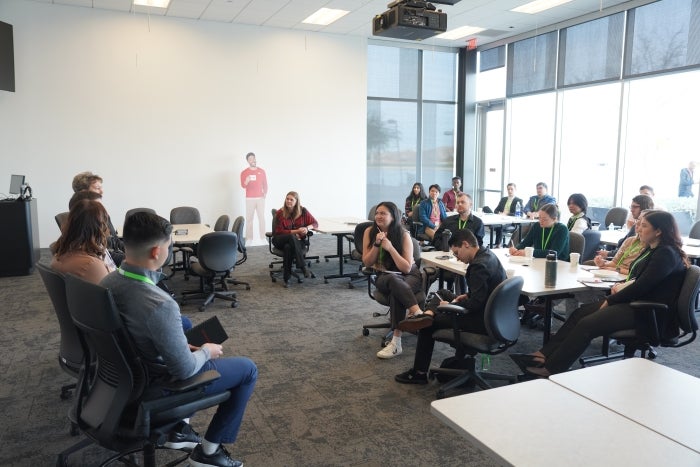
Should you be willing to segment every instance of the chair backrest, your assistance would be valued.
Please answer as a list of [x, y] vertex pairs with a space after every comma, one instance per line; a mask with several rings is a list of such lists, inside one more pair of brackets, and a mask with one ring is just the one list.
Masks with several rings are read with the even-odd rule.
[[600, 231], [590, 229], [583, 231], [583, 235], [585, 242], [583, 252], [581, 255], [581, 263], [594, 259], [597, 251], [600, 245], [600, 241], [601, 235]]
[[226, 231], [229, 229], [230, 219], [228, 215], [221, 215], [217, 220], [214, 226], [213, 230], [216, 231]]
[[153, 214], [156, 214], [156, 211], [154, 209], [150, 208], [138, 207], [140, 208], [135, 208], [129, 209], [126, 213], [124, 217], [124, 219], [125, 223], [127, 219], [132, 215], [139, 212], [145, 212]]
[[69, 212], [62, 212], [55, 215], [55, 220], [60, 230], [62, 226], [66, 221], [68, 217]]
[[609, 210], [605, 216], [604, 224], [601, 227], [605, 226], [605, 229], [611, 223], [618, 227], [625, 225], [627, 219], [628, 213], [628, 209], [621, 207], [614, 207]]
[[231, 231], [237, 234], [238, 242], [238, 252], [241, 254], [236, 263], [236, 265], [240, 265], [247, 260], [247, 249], [245, 244], [246, 240], [244, 236], [245, 222], [244, 216], [238, 216], [234, 220]]
[[181, 206], [172, 209], [170, 213], [170, 224], [201, 224], [201, 217], [199, 212], [197, 208], [185, 206]]
[[691, 213], [687, 211], [675, 211], [671, 213], [675, 219], [679, 229], [680, 234], [683, 236], [688, 236], [694, 222], [693, 217]]
[[59, 353], [59, 359], [61, 366], [77, 376], [84, 359], [84, 355], [78, 332], [71, 318], [68, 306], [66, 294], [65, 283], [63, 275], [55, 271], [48, 266], [38, 262], [36, 266], [51, 300], [57, 318], [59, 323], [61, 339]]
[[680, 291], [677, 304], [679, 327], [686, 333], [695, 333], [698, 329], [698, 323], [696, 319], [696, 314], [698, 299], [698, 295], [700, 292], [700, 268], [696, 265], [691, 265], [686, 272], [683, 284]]
[[482, 209], [483, 213], [488, 214], [494, 213], [493, 212], [493, 211], [490, 207], [485, 205]]
[[689, 232], [688, 236], [693, 239], [700, 239], [700, 220], [694, 223], [691, 228]]
[[569, 241], [570, 253], [578, 253], [582, 256], [585, 249], [585, 239], [583, 235], [579, 233], [575, 232], [569, 232]]
[[115, 434], [126, 411], [134, 400], [141, 396], [146, 385], [146, 375], [142, 366], [132, 347], [127, 333], [110, 291], [102, 286], [86, 282], [74, 276], [67, 275], [65, 279], [68, 308], [81, 337], [84, 352], [89, 361], [94, 362], [95, 374], [91, 376], [82, 371], [76, 392], [75, 406], [77, 422], [82, 430], [104, 447], [118, 451], [122, 449], [122, 442]]
[[497, 286], [490, 295], [485, 308], [484, 315], [484, 320], [486, 329], [490, 336], [496, 340], [505, 344], [511, 344], [516, 342], [519, 337], [521, 325], [518, 310], [518, 303], [524, 281], [522, 277], [517, 276], [507, 279]]
[[610, 209], [601, 207], [592, 207], [590, 205], [586, 211], [586, 215], [590, 218], [593, 225], [603, 225], [605, 221], [605, 217]]
[[235, 267], [237, 259], [238, 247], [238, 236], [233, 232], [223, 231], [221, 232], [213, 232], [203, 235], [198, 243], [197, 256], [200, 264], [204, 269], [214, 273], [223, 273], [229, 271]]
[[373, 225], [374, 221], [366, 221], [368, 222], [363, 222], [356, 225], [353, 236], [354, 240], [354, 249], [359, 253], [360, 257], [362, 256], [364, 247], [363, 244], [364, 233], [367, 228]]
[[371, 207], [368, 213], [368, 215], [367, 219], [370, 220], [374, 221], [377, 205], [375, 205]]

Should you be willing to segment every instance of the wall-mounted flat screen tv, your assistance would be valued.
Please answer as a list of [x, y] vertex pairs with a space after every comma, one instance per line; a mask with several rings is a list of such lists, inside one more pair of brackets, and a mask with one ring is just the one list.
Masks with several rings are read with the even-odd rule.
[[0, 21], [0, 90], [15, 92], [14, 50], [13, 43], [13, 25]]

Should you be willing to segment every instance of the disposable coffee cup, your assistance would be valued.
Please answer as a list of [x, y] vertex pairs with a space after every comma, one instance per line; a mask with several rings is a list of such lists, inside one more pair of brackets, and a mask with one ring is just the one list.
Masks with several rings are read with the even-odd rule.
[[570, 256], [570, 262], [572, 266], [575, 266], [579, 264], [580, 258], [580, 254], [578, 253], [571, 253]]
[[507, 278], [511, 278], [515, 276], [515, 269], [507, 269], [506, 272]]
[[525, 256], [528, 258], [532, 258], [534, 254], [534, 247], [527, 247], [523, 250], [525, 251]]

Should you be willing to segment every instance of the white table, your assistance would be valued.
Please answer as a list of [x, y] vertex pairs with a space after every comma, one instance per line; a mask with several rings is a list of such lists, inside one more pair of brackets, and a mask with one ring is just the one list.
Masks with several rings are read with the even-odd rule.
[[[476, 215], [482, 220], [484, 226], [490, 226], [488, 227], [497, 226], [513, 225], [517, 226], [520, 232], [523, 224], [530, 224], [538, 221], [537, 219], [533, 219], [526, 217], [518, 217], [499, 214], [485, 214], [481, 213]], [[489, 245], [493, 248], [493, 229], [490, 229], [490, 236]]]
[[[700, 465], [700, 455], [684, 446], [563, 387], [548, 380], [537, 380], [435, 401], [431, 403], [431, 412], [439, 419], [473, 444], [496, 459], [502, 465], [527, 466], [653, 466], [666, 465], [681, 466]], [[606, 380], [598, 380], [604, 389]]]
[[655, 432], [675, 441], [700, 454], [700, 433], [698, 429], [700, 422], [700, 379], [642, 358], [632, 358], [624, 360], [585, 368], [551, 376], [551, 381], [567, 389]]
[[324, 275], [324, 283], [328, 283], [328, 279], [344, 278], [348, 278], [352, 279], [358, 277], [359, 273], [344, 273], [343, 239], [345, 235], [353, 234], [355, 229], [358, 224], [369, 221], [367, 219], [363, 219], [352, 217], [341, 217], [337, 218], [317, 218], [318, 228], [313, 229], [319, 233], [335, 235], [337, 239], [337, 254], [329, 256], [326, 258], [335, 257], [339, 258], [339, 274]]
[[[202, 236], [213, 231], [213, 229], [204, 224], [173, 224], [173, 232], [172, 236], [174, 244], [198, 243]], [[179, 230], [181, 232], [186, 231], [186, 233], [178, 233]]]

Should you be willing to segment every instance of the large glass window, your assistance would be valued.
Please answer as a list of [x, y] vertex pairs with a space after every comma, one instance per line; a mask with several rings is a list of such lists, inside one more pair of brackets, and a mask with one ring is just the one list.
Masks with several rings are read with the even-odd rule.
[[555, 85], [557, 50], [557, 31], [540, 35], [513, 43], [508, 48], [508, 96], [513, 96], [554, 89]]
[[367, 160], [367, 202], [369, 207], [383, 200], [393, 201], [401, 207], [414, 182], [421, 181], [427, 186], [434, 183], [449, 187], [455, 164], [456, 98], [457, 56], [456, 52], [429, 51], [370, 45], [368, 51]]
[[627, 45], [628, 56], [625, 75], [636, 75], [650, 72], [666, 70], [700, 64], [700, 0], [664, 0], [630, 10], [629, 15], [629, 29], [631, 33]]

